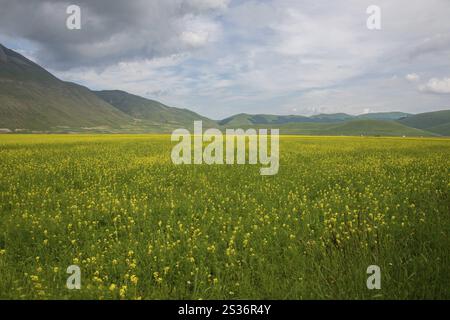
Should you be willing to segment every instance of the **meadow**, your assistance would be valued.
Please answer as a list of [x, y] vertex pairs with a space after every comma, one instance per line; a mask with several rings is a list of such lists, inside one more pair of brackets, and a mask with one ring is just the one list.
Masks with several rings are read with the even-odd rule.
[[[2, 135], [0, 142], [0, 299], [424, 299], [450, 298], [450, 140], [435, 138], [390, 138], [283, 136], [280, 142], [280, 169], [276, 176], [260, 176], [260, 165], [173, 165], [170, 158], [172, 145], [169, 135]], [[66, 289], [67, 267], [72, 264], [80, 265], [82, 290]], [[368, 265], [378, 265], [381, 269], [381, 290], [367, 290]]]

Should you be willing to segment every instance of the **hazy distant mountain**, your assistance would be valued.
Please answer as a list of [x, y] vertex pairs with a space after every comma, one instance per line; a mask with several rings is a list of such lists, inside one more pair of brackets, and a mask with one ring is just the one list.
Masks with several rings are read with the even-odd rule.
[[400, 112], [386, 112], [382, 113], [371, 113], [355, 116], [343, 113], [327, 114], [322, 114], [314, 115], [309, 117], [297, 115], [288, 115], [284, 116], [280, 115], [275, 115], [259, 114], [253, 115], [244, 113], [235, 115], [219, 121], [220, 124], [226, 126], [268, 124], [302, 123], [304, 122], [325, 123], [329, 123], [353, 120], [395, 120], [407, 117], [411, 114]]
[[401, 112], [382, 112], [378, 113], [369, 113], [356, 116], [355, 118], [360, 119], [384, 120], [398, 120], [409, 116], [412, 114]]
[[303, 135], [324, 135], [367, 136], [396, 136], [400, 137], [405, 136], [437, 136], [438, 134], [415, 128], [409, 127], [393, 120], [351, 120], [347, 121], [330, 122], [328, 121], [322, 122], [302, 122], [279, 124], [261, 124], [243, 125], [239, 127], [246, 129], [251, 128], [265, 128], [270, 129], [274, 128], [279, 129], [281, 134]]
[[406, 126], [396, 121], [390, 120], [370, 120], [357, 120], [347, 121], [323, 131], [323, 134], [338, 135], [353, 135], [376, 136], [432, 136], [432, 133], [422, 130]]
[[236, 126], [240, 126], [260, 124], [282, 124], [286, 123], [307, 122], [311, 121], [308, 117], [295, 115], [282, 116], [280, 115], [274, 115], [260, 114], [252, 115], [243, 113], [241, 114], [235, 115], [225, 119], [219, 121], [218, 124], [229, 127]]
[[[282, 134], [330, 135], [401, 136], [427, 136], [450, 135], [450, 111], [443, 111], [436, 114], [432, 113], [413, 115], [401, 112], [393, 112], [371, 113], [355, 116], [350, 115], [343, 113], [314, 115], [309, 117], [292, 115], [288, 116], [238, 114], [218, 122], [226, 128], [240, 127], [247, 128], [278, 128]], [[423, 119], [428, 119], [425, 123], [421, 123]], [[440, 121], [436, 121], [435, 117], [440, 119]], [[422, 125], [417, 126], [418, 122]]]
[[310, 119], [311, 119], [318, 122], [334, 122], [350, 120], [356, 117], [343, 113], [336, 113], [334, 114], [320, 114], [311, 116]]

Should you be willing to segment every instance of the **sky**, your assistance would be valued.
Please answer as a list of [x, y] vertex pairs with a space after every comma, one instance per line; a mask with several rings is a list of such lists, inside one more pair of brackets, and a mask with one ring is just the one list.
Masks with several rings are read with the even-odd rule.
[[[38, 63], [63, 80], [79, 83], [95, 90], [118, 89], [160, 101], [171, 106], [187, 108], [214, 119], [220, 119], [239, 113], [297, 114], [302, 115], [345, 112], [351, 114], [391, 111], [417, 113], [450, 108], [450, 0], [309, 0], [132, 0], [74, 0], [69, 2], [61, 0], [0, 0], [0, 43]], [[81, 10], [81, 30], [71, 30], [66, 27], [68, 5], [78, 5]], [[371, 4], [380, 7], [381, 30], [367, 29], [367, 9]]]

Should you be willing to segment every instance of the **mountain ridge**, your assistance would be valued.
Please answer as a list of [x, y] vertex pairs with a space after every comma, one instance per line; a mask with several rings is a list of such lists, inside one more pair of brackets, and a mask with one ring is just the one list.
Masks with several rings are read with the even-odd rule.
[[98, 98], [87, 88], [78, 84], [62, 81], [40, 66], [16, 52], [1, 46], [2, 58], [0, 62], [0, 127], [12, 129], [47, 130], [55, 130], [55, 128], [66, 126], [87, 127], [107, 125], [112, 127], [116, 127], [123, 123], [132, 121], [130, 117]]
[[450, 110], [423, 113], [414, 115], [402, 112], [387, 112], [369, 113], [355, 116], [343, 113], [311, 115], [313, 116], [293, 115], [256, 114], [241, 113], [216, 121], [200, 115], [190, 110], [168, 106], [160, 102], [119, 90], [107, 90], [95, 91], [78, 84], [61, 80], [37, 64], [18, 53], [0, 44], [0, 132], [25, 132], [29, 131], [52, 132], [126, 132], [134, 133], [157, 132], [169, 132], [180, 127], [191, 128], [195, 120], [202, 120], [204, 127], [217, 127], [221, 129], [241, 127], [245, 128], [264, 126], [268, 128], [278, 127], [282, 133], [299, 134], [310, 132], [317, 134], [384, 135], [432, 135], [450, 136]]
[[202, 120], [205, 126], [212, 126], [216, 125], [216, 122], [208, 118], [202, 116], [190, 110], [168, 106], [156, 100], [149, 99], [120, 90], [103, 90], [99, 91], [93, 91], [96, 95], [121, 111], [131, 116], [135, 119], [146, 121], [154, 125], [162, 124], [171, 125], [178, 128], [181, 125], [192, 125], [194, 120]]
[[181, 126], [189, 126], [192, 118], [202, 119], [207, 123], [216, 123], [206, 117], [202, 117], [191, 111], [162, 105], [161, 103], [122, 92], [125, 96], [132, 96], [145, 102], [150, 101], [146, 108], [153, 109], [152, 103], [158, 104], [158, 110], [160, 114], [164, 113], [164, 116], [153, 122], [147, 118], [137, 120], [133, 113], [114, 106], [101, 97], [99, 93], [81, 85], [61, 80], [37, 64], [16, 52], [0, 45], [0, 127], [6, 131], [82, 132], [88, 131], [107, 132], [154, 132], [160, 130], [169, 131]]

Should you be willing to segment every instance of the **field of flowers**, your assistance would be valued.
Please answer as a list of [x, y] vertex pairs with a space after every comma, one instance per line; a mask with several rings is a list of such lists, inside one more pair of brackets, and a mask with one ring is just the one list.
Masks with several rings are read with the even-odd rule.
[[[319, 299], [450, 298], [450, 139], [434, 139], [282, 136], [280, 147], [280, 170], [276, 176], [260, 176], [259, 165], [173, 165], [170, 158], [172, 145], [167, 135], [2, 135], [0, 142], [0, 298], [66, 299]], [[70, 290], [66, 288], [67, 267], [74, 264], [81, 267], [81, 290]], [[367, 290], [368, 265], [378, 265], [381, 269], [381, 290]]]

